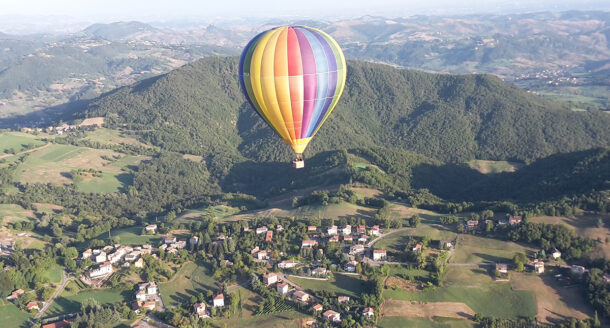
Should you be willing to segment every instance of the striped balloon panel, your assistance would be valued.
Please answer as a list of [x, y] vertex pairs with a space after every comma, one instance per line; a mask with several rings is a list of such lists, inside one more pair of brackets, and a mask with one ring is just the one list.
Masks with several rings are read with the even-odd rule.
[[251, 40], [242, 53], [239, 66], [240, 80], [243, 92], [254, 109], [296, 153], [302, 153], [310, 139], [314, 136], [333, 110], [344, 88], [346, 76], [346, 66], [343, 54], [337, 43], [327, 34], [317, 29], [303, 26], [281, 27], [263, 32]]

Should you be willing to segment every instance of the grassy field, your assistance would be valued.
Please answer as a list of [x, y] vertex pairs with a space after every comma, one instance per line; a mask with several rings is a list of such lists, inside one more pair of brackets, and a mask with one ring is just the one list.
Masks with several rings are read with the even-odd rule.
[[81, 290], [74, 282], [70, 282], [69, 284], [71, 291], [64, 290], [47, 311], [44, 317], [53, 317], [62, 314], [74, 313], [80, 311], [81, 303], [85, 300], [91, 298], [96, 300], [101, 304], [106, 304], [129, 300], [133, 297], [131, 292], [110, 289], [96, 290], [87, 289]]
[[162, 298], [165, 306], [175, 306], [186, 300], [192, 296], [197, 296], [198, 293], [202, 292], [205, 294], [208, 289], [216, 290], [216, 284], [214, 279], [209, 273], [209, 268], [198, 265], [192, 262], [188, 262], [183, 265], [170, 281], [159, 285]]
[[103, 128], [98, 128], [93, 131], [89, 132], [84, 139], [102, 144], [111, 145], [113, 144], [116, 145], [122, 144], [137, 145], [139, 146], [150, 147], [143, 144], [138, 141], [134, 137], [128, 136], [123, 132], [118, 130]]
[[36, 147], [44, 145], [45, 143], [39, 140], [37, 140], [35, 136], [26, 133], [14, 132], [5, 132], [0, 134], [0, 156], [4, 155], [7, 150], [12, 149], [16, 152], [20, 152], [24, 150], [26, 146], [30, 144]]
[[25, 323], [33, 316], [21, 310], [11, 303], [3, 300], [0, 303], [0, 318], [2, 318], [2, 327], [30, 327]]
[[522, 253], [529, 254], [535, 251], [536, 249], [512, 242], [504, 241], [465, 234], [463, 234], [458, 237], [454, 254], [450, 261], [453, 263], [472, 263], [495, 262], [504, 262], [511, 261], [512, 257], [517, 253]]
[[289, 276], [288, 279], [289, 279], [305, 289], [312, 291], [316, 291], [323, 290], [335, 292], [338, 295], [343, 295], [355, 297], [359, 294], [362, 288], [363, 281], [356, 276], [337, 274], [333, 277], [326, 281], [316, 280], [297, 278], [293, 276]]
[[27, 210], [19, 205], [15, 204], [0, 204], [0, 218], [2, 218], [2, 223], [6, 223], [13, 222], [11, 223], [21, 222], [25, 222], [32, 218], [35, 218], [34, 212], [31, 210]]
[[422, 328], [468, 328], [473, 327], [472, 323], [468, 321], [460, 319], [444, 318], [434, 318], [434, 320], [430, 320], [426, 318], [416, 318], [394, 317], [383, 317], [379, 319], [377, 327], [382, 328], [399, 328], [403, 327]]
[[[111, 231], [111, 237], [119, 237], [121, 244], [132, 245], [154, 244], [158, 244], [161, 239], [160, 235], [141, 235], [143, 227], [129, 227]], [[104, 239], [108, 239], [108, 233], [99, 236]]]
[[477, 160], [472, 160], [467, 163], [470, 167], [484, 174], [489, 174], [505, 172], [514, 172], [524, 166], [524, 164], [515, 162], [501, 161]]
[[253, 317], [243, 318], [236, 317], [229, 319], [212, 319], [211, 322], [212, 326], [216, 328], [232, 327], [251, 328], [257, 328], [261, 327], [270, 328], [299, 328], [306, 327], [305, 322], [312, 317], [296, 311], [286, 311], [278, 313], [265, 315], [258, 315]]
[[421, 302], [459, 302], [464, 303], [477, 313], [502, 318], [509, 318], [521, 316], [528, 317], [535, 316], [537, 312], [536, 299], [534, 292], [527, 290], [513, 290], [510, 282], [494, 282], [489, 271], [485, 269], [476, 267], [450, 267], [447, 273], [445, 286], [434, 289], [426, 289], [422, 291], [387, 290], [383, 293], [386, 299], [405, 300]]
[[208, 215], [212, 215], [218, 218], [222, 219], [233, 215], [239, 212], [240, 209], [224, 205], [216, 205], [214, 206], [207, 207], [196, 209], [190, 209], [180, 214], [176, 219], [181, 223], [189, 223], [195, 221], [201, 221], [201, 219]]
[[63, 267], [58, 264], [53, 264], [50, 269], [44, 272], [43, 277], [48, 277], [50, 282], [58, 284], [59, 283], [61, 283], [62, 277], [62, 271]]
[[[146, 157], [124, 155], [105, 149], [94, 149], [67, 145], [53, 144], [49, 146], [31, 153], [24, 163], [19, 166], [16, 173], [16, 179], [21, 182], [30, 183], [43, 183], [66, 184], [72, 183], [70, 172], [76, 169], [93, 169], [103, 171], [102, 178], [86, 177], [76, 185], [84, 192], [114, 192], [126, 187], [131, 184], [131, 175], [123, 171], [128, 165], [135, 165]], [[102, 156], [110, 157], [121, 156], [120, 160], [109, 161], [102, 158]]]

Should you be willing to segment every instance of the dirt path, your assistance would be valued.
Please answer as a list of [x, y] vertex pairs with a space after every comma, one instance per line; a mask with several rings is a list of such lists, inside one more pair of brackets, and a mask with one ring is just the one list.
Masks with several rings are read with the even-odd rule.
[[463, 303], [453, 302], [438, 302], [422, 303], [411, 301], [397, 300], [389, 299], [384, 302], [381, 308], [381, 316], [416, 317], [420, 317], [432, 319], [434, 317], [447, 317], [465, 319], [470, 319], [474, 317], [475, 313], [470, 307]]

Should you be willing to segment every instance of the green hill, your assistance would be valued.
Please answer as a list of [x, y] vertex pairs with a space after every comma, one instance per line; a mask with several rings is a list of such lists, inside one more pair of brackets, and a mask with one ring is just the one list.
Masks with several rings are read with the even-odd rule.
[[[489, 75], [443, 75], [396, 68], [378, 64], [350, 61], [345, 92], [335, 112], [311, 143], [306, 152], [307, 157], [326, 150], [378, 146], [410, 150], [442, 161], [461, 162], [472, 159], [509, 160], [529, 161], [556, 153], [575, 151], [610, 145], [610, 116], [601, 112], [570, 112], [559, 103], [549, 102]], [[90, 116], [118, 114], [113, 124], [127, 124], [132, 128], [142, 130], [142, 140], [169, 150], [206, 156], [218, 156], [224, 154], [239, 160], [242, 156], [257, 161], [285, 161], [290, 158], [289, 150], [263, 123], [247, 105], [239, 89], [237, 77], [237, 58], [212, 57], [203, 59], [166, 74], [118, 89], [102, 96], [88, 105], [82, 112]]]

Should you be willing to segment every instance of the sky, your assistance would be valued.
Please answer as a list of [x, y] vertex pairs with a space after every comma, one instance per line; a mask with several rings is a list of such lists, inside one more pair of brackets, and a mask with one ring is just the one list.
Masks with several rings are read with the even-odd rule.
[[4, 30], [53, 29], [69, 28], [97, 22], [110, 22], [132, 20], [147, 22], [161, 22], [185, 20], [200, 20], [209, 22], [254, 19], [281, 19], [285, 18], [318, 19], [336, 19], [374, 15], [393, 17], [419, 15], [456, 15], [478, 13], [505, 13], [544, 11], [585, 10], [610, 10], [610, 1], [606, 0], [426, 0], [304, 0], [297, 1], [284, 0], [0, 0], [0, 31]]

